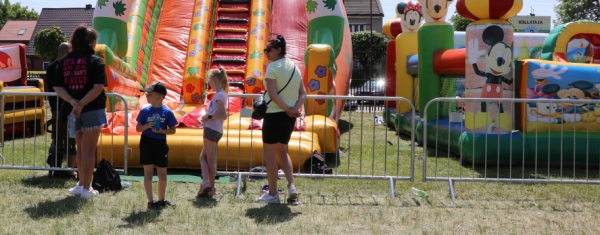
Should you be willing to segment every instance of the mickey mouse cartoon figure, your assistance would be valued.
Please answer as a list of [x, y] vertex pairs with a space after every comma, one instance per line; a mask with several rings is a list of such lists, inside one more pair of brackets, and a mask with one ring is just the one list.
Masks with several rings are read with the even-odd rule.
[[[512, 49], [509, 45], [503, 42], [504, 36], [504, 30], [499, 26], [493, 25], [484, 29], [482, 36], [483, 42], [492, 47], [487, 51], [483, 50], [479, 50], [479, 40], [470, 39], [468, 43], [468, 49], [467, 60], [473, 67], [474, 73], [481, 77], [485, 77], [486, 81], [482, 88], [480, 98], [503, 98], [503, 83], [512, 84], [513, 80], [503, 76], [510, 74], [513, 60]], [[479, 128], [487, 125], [494, 121], [495, 123], [488, 126], [488, 132], [491, 133], [494, 126], [499, 125], [502, 129], [509, 130], [512, 128], [512, 124], [511, 117], [506, 114], [502, 103], [497, 104], [499, 108], [499, 115], [493, 120], [488, 113], [488, 102], [481, 102], [481, 110], [474, 118], [475, 123], [473, 128]], [[482, 55], [486, 64], [485, 72], [480, 70], [477, 63]], [[497, 123], [499, 121], [502, 123]]]
[[[513, 79], [508, 79], [503, 76], [510, 73], [513, 59], [512, 48], [502, 41], [504, 37], [504, 32], [502, 28], [493, 24], [485, 29], [482, 36], [484, 43], [491, 46], [490, 50], [486, 52], [485, 50], [478, 50], [479, 42], [472, 39], [469, 42], [469, 50], [468, 59], [470, 64], [472, 64], [474, 71], [478, 76], [486, 77], [486, 83], [483, 85], [480, 97], [483, 98], [503, 98], [503, 91], [502, 84], [503, 82], [511, 86]], [[486, 69], [485, 73], [479, 69], [477, 63], [478, 59], [481, 55], [485, 55]], [[487, 112], [487, 106], [486, 102], [481, 102], [481, 112]], [[504, 113], [503, 105], [499, 104], [500, 113]]]
[[[569, 84], [567, 84], [573, 88], [561, 88], [559, 84], [549, 83], [542, 86], [542, 92], [549, 94], [554, 94], [554, 99], [581, 100], [593, 100], [592, 94], [589, 90], [593, 88], [594, 84], [585, 80], [576, 80]], [[592, 114], [595, 110], [595, 105], [581, 102], [577, 103], [565, 103], [560, 107], [555, 110], [559, 113], [561, 113], [565, 123], [577, 123], [582, 121], [587, 122], [596, 120], [595, 115]], [[588, 115], [585, 113], [592, 112]]]

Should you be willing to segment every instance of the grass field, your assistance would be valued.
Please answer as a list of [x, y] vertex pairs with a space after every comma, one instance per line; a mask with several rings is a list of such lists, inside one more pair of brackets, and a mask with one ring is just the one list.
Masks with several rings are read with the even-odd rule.
[[[45, 171], [13, 170], [0, 169], [0, 234], [153, 234], [157, 233], [176, 234], [287, 234], [599, 234], [600, 228], [597, 222], [600, 209], [599, 201], [600, 189], [595, 185], [492, 183], [455, 183], [456, 201], [451, 201], [447, 182], [422, 182], [422, 147], [416, 147], [415, 182], [395, 181], [395, 199], [390, 199], [389, 182], [384, 180], [328, 179], [297, 179], [301, 204], [297, 206], [260, 204], [253, 201], [265, 181], [249, 182], [247, 190], [239, 197], [235, 197], [236, 183], [223, 183], [218, 185], [219, 195], [210, 200], [194, 198], [199, 185], [190, 183], [169, 183], [166, 198], [178, 204], [177, 208], [167, 208], [161, 214], [146, 212], [146, 201], [142, 183], [133, 181], [133, 187], [117, 193], [106, 193], [90, 201], [84, 201], [67, 195], [66, 190], [75, 184], [73, 180], [47, 179]], [[346, 113], [339, 122], [342, 130], [340, 164], [335, 170], [336, 174], [410, 176], [410, 141], [404, 137], [400, 138], [382, 126], [373, 126], [373, 114]], [[31, 138], [17, 138], [13, 141], [7, 140], [0, 162], [4, 165], [30, 164], [43, 165], [47, 146], [44, 137]], [[435, 157], [428, 156], [428, 174], [436, 170], [439, 175], [482, 177], [484, 170], [459, 164], [457, 158], [438, 153], [438, 166]], [[520, 177], [546, 177], [554, 178], [560, 176], [557, 169], [538, 168], [537, 175], [535, 169], [513, 167], [512, 171]], [[488, 177], [509, 174], [509, 168], [488, 168]], [[416, 197], [411, 192], [410, 187], [422, 188], [430, 194], [429, 199]], [[597, 168], [589, 173], [589, 180], [598, 180]], [[280, 187], [286, 184], [285, 180], [279, 180]], [[34, 175], [32, 181], [28, 180], [28, 175]], [[563, 176], [568, 175], [573, 172], [563, 172]]]

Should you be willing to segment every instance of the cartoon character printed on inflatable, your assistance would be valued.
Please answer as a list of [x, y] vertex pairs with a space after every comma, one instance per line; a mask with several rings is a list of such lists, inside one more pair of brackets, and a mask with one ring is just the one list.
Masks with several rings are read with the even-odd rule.
[[424, 12], [425, 20], [426, 23], [435, 22], [445, 22], [446, 17], [448, 8], [452, 2], [454, 0], [419, 0], [420, 5], [421, 5]]
[[409, 1], [404, 9], [404, 12], [402, 22], [402, 32], [416, 32], [416, 30], [420, 27], [423, 16], [422, 13], [422, 8], [419, 2], [412, 3], [414, 2]]
[[[485, 50], [478, 50], [479, 45], [479, 41], [471, 39], [468, 44], [469, 48], [468, 53], [468, 58], [469, 62], [473, 67], [475, 73], [482, 77], [486, 77], [486, 81], [482, 88], [480, 98], [503, 98], [503, 89], [502, 84], [503, 82], [509, 85], [511, 85], [514, 80], [505, 78], [503, 75], [509, 74], [511, 70], [513, 58], [511, 45], [510, 46], [503, 42], [504, 32], [502, 28], [496, 25], [491, 25], [484, 30], [482, 36], [484, 43], [491, 46], [490, 50], [486, 52]], [[485, 55], [486, 68], [485, 72], [480, 70], [477, 64], [478, 58], [483, 55]], [[481, 112], [487, 112], [487, 102], [481, 102]], [[499, 112], [504, 113], [503, 105], [499, 102]]]
[[[594, 84], [585, 80], [577, 80], [568, 84], [572, 88], [561, 88], [560, 85], [553, 83], [545, 84], [542, 88], [542, 92], [549, 94], [554, 94], [554, 99], [579, 100], [592, 100], [592, 95], [590, 91], [594, 86]], [[595, 116], [591, 114], [585, 115], [581, 115], [589, 112], [587, 111], [595, 111], [595, 105], [586, 103], [561, 103], [562, 107], [556, 109], [557, 113], [562, 113], [562, 117], [566, 123], [577, 123], [582, 121], [587, 122], [596, 120]]]
[[561, 114], [557, 111], [559, 107], [557, 103], [532, 103], [528, 105], [528, 122], [539, 122], [551, 124], [560, 124], [564, 123]]

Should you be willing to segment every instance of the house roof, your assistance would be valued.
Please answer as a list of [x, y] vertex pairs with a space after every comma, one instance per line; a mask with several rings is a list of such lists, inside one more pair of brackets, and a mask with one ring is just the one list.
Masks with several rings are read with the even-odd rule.
[[8, 20], [0, 32], [0, 41], [29, 41], [33, 33], [37, 20]]
[[[383, 11], [380, 0], [350, 0], [343, 0], [347, 16], [369, 16], [372, 14], [375, 16], [379, 16], [384, 17]], [[371, 6], [372, 6], [372, 10], [371, 12]], [[371, 5], [371, 2], [372, 1], [372, 5]]]
[[37, 24], [27, 47], [26, 54], [28, 56], [35, 56], [34, 38], [38, 31], [55, 26], [60, 27], [68, 40], [69, 40], [74, 30], [81, 24], [85, 24], [88, 26], [92, 26], [92, 21], [94, 10], [94, 8], [43, 8], [38, 19]]

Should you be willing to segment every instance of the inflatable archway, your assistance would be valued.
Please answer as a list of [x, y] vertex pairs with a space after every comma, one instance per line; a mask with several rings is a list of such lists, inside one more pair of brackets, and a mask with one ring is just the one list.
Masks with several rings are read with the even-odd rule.
[[593, 21], [581, 21], [573, 22], [558, 26], [553, 29], [548, 36], [545, 41], [542, 53], [541, 59], [546, 60], [552, 60], [562, 62], [569, 62], [566, 56], [569, 42], [575, 39], [584, 39], [588, 41], [594, 49], [593, 58], [590, 62], [596, 64], [600, 63], [600, 23]]

